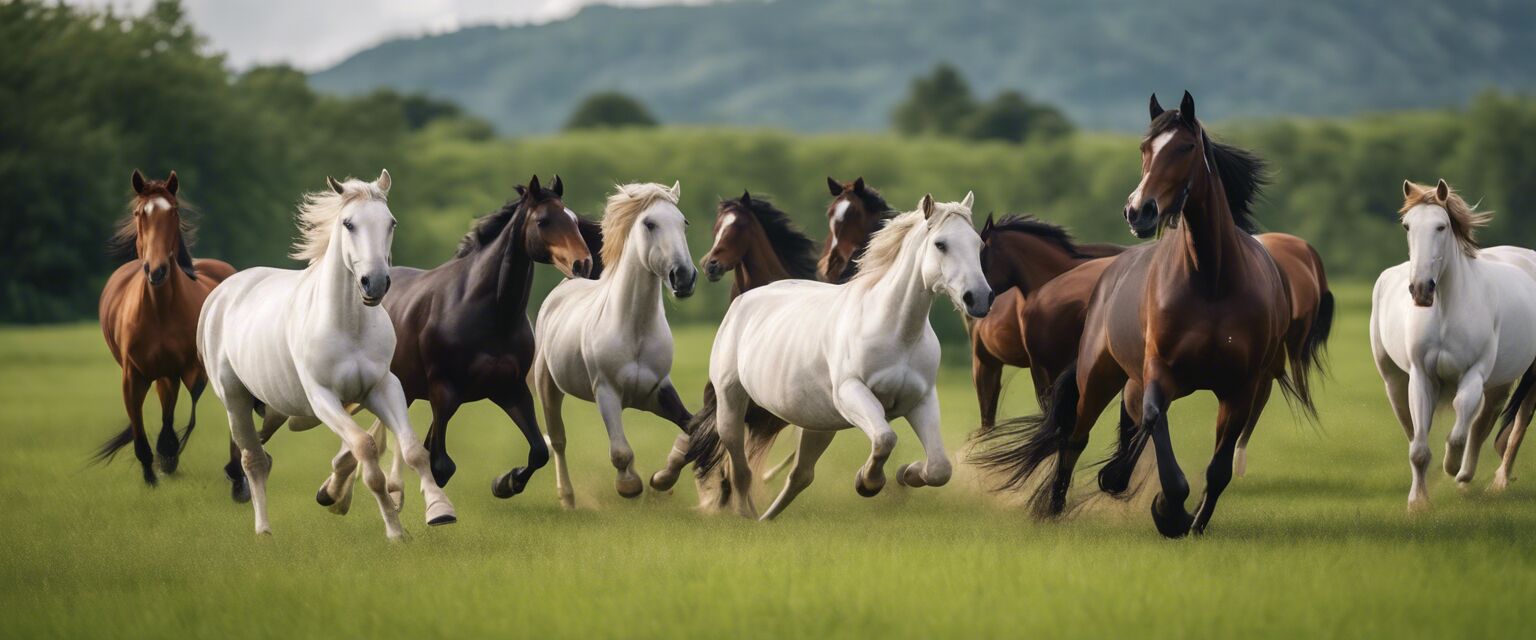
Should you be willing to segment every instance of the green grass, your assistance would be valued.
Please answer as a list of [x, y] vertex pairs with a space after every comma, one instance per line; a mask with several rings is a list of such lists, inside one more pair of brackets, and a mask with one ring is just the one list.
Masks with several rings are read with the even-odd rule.
[[[213, 393], [202, 400], [199, 429], [177, 475], [146, 489], [127, 452], [106, 468], [84, 464], [89, 451], [124, 422], [115, 367], [94, 325], [0, 329], [0, 622], [9, 637], [199, 636], [516, 635], [567, 637], [971, 636], [1079, 637], [1510, 636], [1519, 634], [1536, 591], [1536, 489], [1522, 482], [1497, 499], [1480, 495], [1496, 464], [1487, 452], [1474, 491], [1464, 496], [1437, 470], [1430, 485], [1434, 511], [1418, 518], [1406, 514], [1407, 448], [1370, 363], [1365, 331], [1367, 290], [1346, 286], [1331, 348], [1334, 377], [1320, 389], [1321, 427], [1299, 422], [1277, 398], [1252, 441], [1249, 475], [1233, 482], [1206, 537], [1169, 542], [1156, 536], [1143, 499], [1126, 504], [1100, 499], [1061, 523], [1034, 523], [1017, 505], [989, 494], [966, 464], [944, 489], [907, 490], [893, 483], [876, 499], [859, 499], [851, 485], [868, 443], [857, 431], [843, 434], [819, 465], [819, 479], [779, 521], [763, 525], [692, 510], [692, 488], [627, 502], [614, 493], [604, 434], [590, 404], [568, 402], [569, 449], [580, 508], [566, 513], [555, 500], [552, 468], [538, 473], [527, 492], [507, 502], [490, 496], [489, 479], [525, 459], [525, 445], [505, 418], [483, 402], [459, 412], [450, 438], [460, 473], [448, 490], [462, 519], [456, 526], [426, 529], [419, 494], [408, 490], [404, 520], [413, 540], [391, 545], [366, 493], [347, 518], [333, 516], [312, 501], [338, 442], [327, 430], [277, 434], [272, 444], [271, 539], [253, 536], [250, 507], [231, 503], [220, 469], [226, 458], [226, 420]], [[1213, 402], [1205, 394], [1179, 402], [1171, 413], [1182, 462], [1198, 487], [1213, 439]], [[957, 459], [978, 412], [966, 370], [948, 369], [940, 380], [948, 447]], [[675, 381], [696, 407], [711, 337], [708, 327], [679, 328]], [[658, 419], [632, 412], [625, 417], [644, 474], [661, 463], [675, 431]], [[1005, 402], [1008, 415], [1033, 409], [1026, 377], [1015, 377]], [[895, 464], [919, 457], [916, 440], [903, 422]], [[1109, 444], [1108, 415], [1096, 433], [1092, 453]], [[1080, 472], [1077, 493], [1085, 496], [1093, 476]], [[411, 412], [419, 431], [426, 425], [426, 406]], [[1449, 429], [1444, 417], [1434, 431], [1438, 443]], [[158, 407], [151, 399], [148, 422], [158, 425]]]

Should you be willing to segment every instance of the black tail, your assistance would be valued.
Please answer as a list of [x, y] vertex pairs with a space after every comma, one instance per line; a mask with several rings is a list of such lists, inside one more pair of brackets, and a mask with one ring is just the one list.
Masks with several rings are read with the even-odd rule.
[[1501, 426], [1495, 442], [1496, 449], [1502, 456], [1507, 444], [1510, 430], [1518, 416], [1521, 407], [1536, 384], [1536, 366], [1525, 372], [1519, 380], [1502, 413], [1500, 420]]
[[103, 443], [91, 457], [91, 463], [109, 463], [120, 450], [134, 442], [131, 424]]
[[1308, 417], [1314, 421], [1319, 418], [1311, 388], [1311, 374], [1314, 369], [1326, 375], [1326, 344], [1330, 335], [1335, 311], [1335, 299], [1331, 291], [1325, 290], [1321, 296], [1315, 318], [1301, 341], [1291, 346], [1285, 375], [1279, 379], [1280, 388], [1290, 402], [1300, 406]]
[[[1055, 380], [1041, 415], [1013, 418], [999, 423], [990, 430], [973, 436], [978, 446], [970, 458], [973, 463], [1001, 475], [1001, 482], [993, 487], [994, 491], [1015, 490], [1023, 488], [1038, 467], [1061, 450], [1075, 426], [1078, 401], [1077, 368], [1075, 362]], [[1051, 482], [1041, 484], [1029, 502], [1038, 513], [1046, 513], [1049, 506]]]
[[686, 457], [694, 466], [696, 477], [705, 478], [718, 468], [725, 458], [725, 451], [716, 429], [716, 393], [712, 383], [707, 383], [701, 408], [693, 415], [687, 426], [690, 444]]

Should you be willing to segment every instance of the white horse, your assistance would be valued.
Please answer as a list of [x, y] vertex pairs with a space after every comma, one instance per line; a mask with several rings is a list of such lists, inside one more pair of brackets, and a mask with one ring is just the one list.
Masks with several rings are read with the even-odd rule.
[[[624, 184], [607, 200], [602, 223], [604, 271], [599, 280], [568, 280], [559, 284], [542, 303], [536, 322], [533, 382], [542, 404], [556, 468], [557, 493], [564, 507], [574, 508], [574, 496], [565, 456], [566, 435], [561, 410], [565, 394], [596, 403], [609, 436], [611, 461], [617, 471], [616, 490], [625, 498], [639, 497], [644, 487], [635, 470], [634, 455], [623, 430], [621, 411], [629, 407], [653, 412], [685, 429], [689, 416], [669, 378], [673, 357], [673, 340], [662, 303], [662, 287], [665, 282], [678, 299], [691, 296], [697, 275], [685, 238], [686, 219], [678, 207], [680, 185]], [[686, 436], [679, 436], [668, 467], [681, 467], [687, 446]]]
[[[1370, 327], [1373, 355], [1395, 414], [1410, 440], [1409, 456], [1413, 474], [1408, 507], [1416, 511], [1429, 507], [1424, 477], [1431, 458], [1428, 437], [1436, 406], [1443, 397], [1450, 397], [1456, 420], [1447, 441], [1444, 469], [1464, 487], [1473, 479], [1479, 451], [1517, 380], [1531, 370], [1536, 356], [1536, 251], [1506, 246], [1478, 250], [1473, 231], [1486, 224], [1490, 215], [1476, 212], [1442, 180], [1433, 189], [1404, 181], [1405, 201], [1400, 213], [1409, 244], [1409, 262], [1386, 269], [1375, 284]], [[1518, 411], [1518, 422], [1503, 451], [1503, 461], [1489, 490], [1502, 491], [1509, 481], [1510, 467], [1536, 400], [1527, 381], [1510, 401], [1509, 413]]]
[[198, 328], [198, 347], [213, 387], [227, 409], [233, 438], [241, 452], [241, 463], [250, 483], [257, 534], [270, 534], [264, 486], [271, 466], [250, 414], [262, 406], [269, 424], [291, 415], [290, 430], [305, 430], [322, 421], [340, 436], [362, 468], [363, 480], [378, 500], [388, 539], [404, 536], [398, 517], [399, 503], [390, 497], [379, 465], [376, 440], [353, 421], [348, 405], [357, 404], [377, 415], [398, 440], [405, 459], [420, 475], [429, 526], [455, 522], [452, 504], [432, 479], [428, 456], [409, 425], [404, 393], [390, 366], [396, 342], [392, 324], [380, 304], [389, 287], [390, 253], [395, 220], [386, 204], [391, 178], [385, 170], [374, 183], [327, 179], [331, 190], [307, 194], [299, 211], [301, 234], [292, 257], [310, 262], [303, 271], [268, 268], [251, 268], [228, 278], [204, 304]]
[[941, 440], [939, 404], [935, 386], [941, 349], [928, 317], [933, 298], [944, 294], [973, 317], [985, 316], [994, 297], [980, 266], [981, 240], [971, 221], [972, 193], [958, 203], [935, 203], [930, 195], [923, 196], [918, 210], [897, 216], [871, 238], [857, 275], [845, 285], [788, 279], [746, 292], [733, 302], [717, 333], [710, 360], [710, 379], [716, 391], [716, 441], [697, 433], [694, 452], [701, 476], [721, 460], [719, 446], [730, 462], [731, 492], [742, 517], [757, 517], [750, 491], [753, 477], [746, 451], [747, 413], [757, 407], [803, 429], [794, 465], [781, 492], [762, 519], [775, 518], [812, 481], [815, 465], [838, 431], [856, 426], [872, 441], [870, 457], [856, 477], [855, 489], [865, 497], [876, 495], [886, 483], [883, 468], [897, 441], [889, 420], [906, 417], [925, 450], [927, 460], [904, 465], [897, 472], [898, 481], [909, 486], [940, 486], [948, 482], [952, 470]]

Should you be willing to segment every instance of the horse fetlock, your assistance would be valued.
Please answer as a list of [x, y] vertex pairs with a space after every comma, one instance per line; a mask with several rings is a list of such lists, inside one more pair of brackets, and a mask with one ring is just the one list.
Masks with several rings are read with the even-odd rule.
[[613, 449], [610, 455], [613, 466], [617, 469], [622, 471], [627, 470], [632, 466], [634, 459], [634, 454], [632, 450], [628, 449]]
[[896, 434], [892, 432], [883, 432], [871, 438], [872, 456], [882, 459], [889, 456], [895, 448], [897, 440]]
[[1415, 442], [1410, 445], [1409, 455], [1410, 461], [1415, 467], [1425, 467], [1430, 463], [1432, 455], [1428, 445], [1423, 443]]

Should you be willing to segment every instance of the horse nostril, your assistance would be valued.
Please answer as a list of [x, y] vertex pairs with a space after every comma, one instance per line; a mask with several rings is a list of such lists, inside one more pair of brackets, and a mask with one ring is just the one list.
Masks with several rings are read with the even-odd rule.
[[391, 284], [391, 280], [390, 276], [386, 275], [384, 282], [384, 290], [388, 290]]
[[970, 292], [966, 292], [962, 298], [964, 303], [969, 307], [974, 307], [974, 295]]
[[370, 276], [362, 276], [360, 279], [360, 284], [366, 291], [369, 287], [370, 283]]

